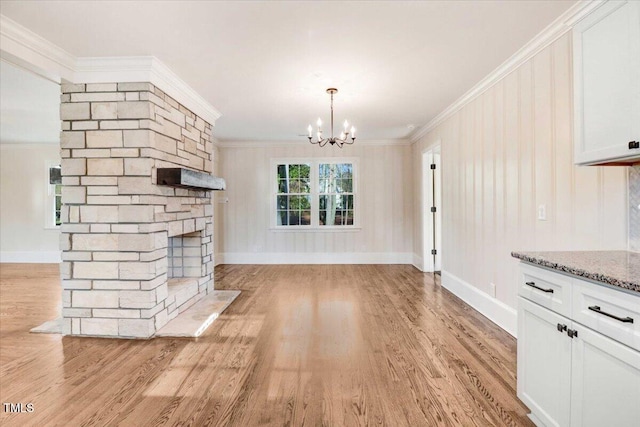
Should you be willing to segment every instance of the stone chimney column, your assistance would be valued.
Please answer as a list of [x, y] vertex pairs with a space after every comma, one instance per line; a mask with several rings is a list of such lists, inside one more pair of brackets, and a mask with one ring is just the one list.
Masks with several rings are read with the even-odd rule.
[[135, 338], [149, 338], [179, 312], [175, 299], [171, 297], [167, 274], [168, 237], [194, 232], [201, 240], [201, 274], [196, 279], [197, 293], [190, 299], [190, 305], [213, 289], [213, 211], [211, 193], [156, 185], [157, 167], [181, 167], [211, 173], [213, 146], [211, 139], [212, 126], [149, 82], [136, 83], [63, 84], [61, 99], [61, 142], [63, 201], [61, 230], [63, 305], [63, 333], [72, 335]]

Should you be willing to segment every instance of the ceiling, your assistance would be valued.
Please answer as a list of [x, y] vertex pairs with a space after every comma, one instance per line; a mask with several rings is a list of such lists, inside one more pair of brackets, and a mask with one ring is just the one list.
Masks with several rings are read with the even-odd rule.
[[2, 13], [76, 56], [118, 56], [153, 55], [165, 63], [224, 115], [216, 123], [214, 134], [219, 140], [297, 140], [320, 115], [325, 123], [329, 120], [329, 98], [324, 89], [332, 86], [340, 89], [335, 98], [335, 115], [338, 123], [347, 118], [357, 127], [359, 138], [390, 139], [406, 138], [414, 127], [424, 125], [519, 49], [576, 1], [519, 1], [353, 1], [287, 1], [220, 2], [200, 1], [121, 1], [2, 1]]

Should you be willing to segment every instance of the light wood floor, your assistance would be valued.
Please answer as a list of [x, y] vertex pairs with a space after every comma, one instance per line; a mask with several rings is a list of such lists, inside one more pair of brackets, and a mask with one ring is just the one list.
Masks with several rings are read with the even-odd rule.
[[244, 292], [198, 340], [157, 339], [144, 341], [66, 337], [28, 333], [30, 328], [55, 317], [60, 298], [57, 265], [1, 265], [0, 270], [0, 402], [34, 403], [34, 413], [14, 414], [0, 413], [1, 426], [177, 425], [292, 426], [334, 426], [531, 425], [525, 415], [526, 409], [515, 396], [515, 340], [412, 266], [217, 266], [216, 288], [240, 289]]

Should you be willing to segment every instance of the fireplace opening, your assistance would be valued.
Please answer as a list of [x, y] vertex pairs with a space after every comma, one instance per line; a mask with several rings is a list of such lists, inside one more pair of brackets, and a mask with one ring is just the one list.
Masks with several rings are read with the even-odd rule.
[[205, 276], [207, 272], [203, 272], [203, 263], [202, 232], [198, 231], [192, 233], [169, 237], [168, 254], [168, 269], [167, 271], [169, 279], [176, 278], [197, 278]]

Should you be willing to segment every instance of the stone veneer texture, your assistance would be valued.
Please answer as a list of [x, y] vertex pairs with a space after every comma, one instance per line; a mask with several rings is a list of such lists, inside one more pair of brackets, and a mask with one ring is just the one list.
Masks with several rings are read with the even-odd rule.
[[629, 167], [629, 248], [631, 251], [640, 252], [640, 165]]
[[148, 338], [179, 313], [174, 303], [167, 305], [168, 237], [191, 233], [200, 237], [201, 245], [200, 277], [196, 279], [199, 292], [184, 306], [189, 306], [213, 289], [213, 211], [211, 193], [156, 185], [156, 168], [161, 167], [183, 167], [211, 173], [213, 144], [211, 140], [212, 126], [150, 83], [107, 83], [103, 84], [63, 84], [61, 99], [62, 134], [61, 141], [63, 200], [61, 235], [64, 333], [74, 335]]

